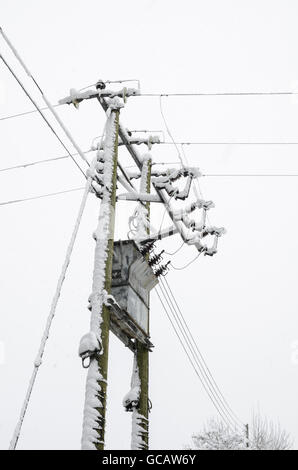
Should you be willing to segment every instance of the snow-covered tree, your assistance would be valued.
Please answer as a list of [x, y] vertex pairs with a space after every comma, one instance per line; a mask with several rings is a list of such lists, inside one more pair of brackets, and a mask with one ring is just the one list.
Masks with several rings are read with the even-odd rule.
[[286, 450], [291, 448], [292, 443], [289, 434], [284, 430], [282, 430], [279, 424], [275, 424], [266, 418], [261, 417], [259, 414], [253, 416], [252, 423], [250, 427], [249, 441], [243, 428], [243, 433], [228, 426], [219, 420], [212, 419], [207, 422], [202, 431], [195, 434], [192, 437], [193, 444], [190, 448], [201, 450]]
[[292, 440], [288, 432], [282, 429], [281, 430], [280, 422], [276, 424], [270, 420], [266, 418], [261, 417], [260, 414], [253, 415], [250, 437], [251, 445], [254, 450], [287, 450], [291, 448], [292, 444]]

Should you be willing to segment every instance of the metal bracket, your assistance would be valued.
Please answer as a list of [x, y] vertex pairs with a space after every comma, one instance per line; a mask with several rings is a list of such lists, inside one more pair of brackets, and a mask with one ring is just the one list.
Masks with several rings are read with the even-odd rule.
[[137, 340], [141, 343], [151, 352], [154, 345], [150, 341], [148, 336], [141, 330], [131, 318], [128, 313], [121, 309], [118, 304], [110, 300], [108, 308], [110, 309], [111, 316], [111, 320], [112, 324], [114, 324], [113, 328], [115, 329], [115, 325], [129, 340]]

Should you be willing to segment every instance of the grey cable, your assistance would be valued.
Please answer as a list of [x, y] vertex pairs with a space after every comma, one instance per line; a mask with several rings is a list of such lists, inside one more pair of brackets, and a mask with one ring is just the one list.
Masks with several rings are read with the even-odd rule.
[[155, 290], [165, 312], [167, 317], [170, 322], [173, 329], [183, 349], [188, 358], [195, 373], [199, 379], [204, 389], [214, 406], [225, 423], [230, 428], [230, 422], [222, 411], [213, 397], [209, 392], [203, 381], [201, 376], [198, 371], [196, 366], [193, 361], [189, 353], [186, 348], [185, 344], [175, 326], [168, 309], [165, 305], [161, 298], [161, 294], [162, 295], [170, 310], [172, 313], [172, 310], [164, 294], [163, 290], [162, 290], [159, 285], [160, 295], [156, 286]]
[[196, 350], [200, 357], [211, 378], [212, 382], [213, 382], [215, 387], [225, 403], [231, 412], [237, 420], [241, 425], [242, 426], [244, 426], [244, 424], [237, 416], [229, 405], [223, 394], [220, 389], [215, 380], [199, 348], [197, 343], [192, 334], [190, 329], [180, 308], [172, 290], [168, 282], [166, 277], [164, 277], [164, 282], [165, 282], [173, 300], [179, 312], [183, 322], [188, 332]]
[[84, 172], [74, 158], [66, 146], [58, 135], [53, 127], [36, 103], [19, 79], [1, 54], [0, 53], [0, 58], [23, 90], [26, 95], [30, 100], [36, 108], [39, 113], [48, 126], [59, 141], [68, 154], [72, 159], [80, 171], [84, 176], [86, 179], [86, 176]]
[[1, 202], [0, 201], [0, 206], [8, 205], [13, 204], [29, 201], [42, 198], [49, 197], [71, 192], [80, 191], [84, 189], [84, 187], [78, 187], [80, 188], [75, 188], [61, 191], [45, 194], [31, 197], [20, 199], [12, 200]]

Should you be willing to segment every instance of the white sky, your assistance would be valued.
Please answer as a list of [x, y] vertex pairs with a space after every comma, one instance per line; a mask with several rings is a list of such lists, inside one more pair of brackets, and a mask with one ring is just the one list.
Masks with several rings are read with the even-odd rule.
[[[70, 87], [81, 88], [100, 79], [139, 78], [143, 92], [287, 91], [298, 87], [297, 43], [297, 1], [191, 1], [155, 1], [14, 1], [1, 0], [1, 22], [2, 26], [53, 103], [68, 94]], [[244, 422], [249, 422], [253, 408], [280, 422], [297, 441], [297, 382], [298, 364], [293, 361], [293, 343], [298, 340], [297, 321], [297, 271], [298, 255], [297, 230], [298, 178], [205, 177], [201, 182], [205, 197], [217, 204], [210, 215], [213, 224], [227, 227], [227, 235], [220, 241], [218, 254], [213, 258], [201, 257], [184, 271], [171, 270], [168, 279], [213, 374], [233, 408]], [[22, 402], [80, 200], [80, 192], [61, 196], [1, 207], [0, 260], [1, 311], [0, 324], [0, 366], [1, 388], [0, 411], [0, 447], [7, 448]], [[41, 368], [25, 421], [19, 449], [77, 449], [80, 445], [85, 375], [76, 352], [80, 338], [89, 328], [89, 312], [86, 307], [91, 285], [94, 243], [91, 235], [96, 225], [98, 201], [90, 197]], [[164, 98], [164, 109], [171, 131], [177, 140], [204, 141], [297, 141], [298, 101], [289, 96]], [[150, 442], [153, 449], [178, 449], [189, 443], [191, 434], [202, 427], [203, 421], [217, 414], [188, 363], [153, 292], [151, 303], [151, 335], [155, 348], [150, 357], [150, 396], [153, 403], [150, 427]], [[188, 160], [206, 173], [298, 173], [297, 146], [187, 146]], [[0, 122], [1, 168], [66, 154], [37, 114]], [[83, 178], [70, 159], [26, 169], [0, 173], [0, 202], [84, 185]], [[111, 334], [107, 428], [107, 449], [130, 448], [130, 415], [122, 411], [122, 397], [129, 389], [132, 355]], [[59, 108], [60, 114], [83, 149], [88, 149], [94, 136], [101, 134], [105, 115], [96, 102], [88, 101], [77, 111], [72, 107]], [[122, 114], [122, 120], [129, 128], [164, 129], [157, 98], [130, 98]], [[6, 69], [0, 65], [0, 116], [31, 110], [32, 106]], [[127, 220], [135, 205], [128, 203], [119, 203], [117, 236], [126, 237]], [[178, 161], [174, 146], [161, 146], [152, 150], [155, 161]], [[42, 106], [43, 102], [1, 40], [1, 50]], [[174, 266], [181, 266], [196, 255], [194, 248], [184, 247], [173, 259]], [[180, 245], [178, 236], [162, 245], [173, 251]], [[124, 164], [133, 164], [122, 150], [119, 157]], [[155, 225], [163, 214], [152, 208]]]

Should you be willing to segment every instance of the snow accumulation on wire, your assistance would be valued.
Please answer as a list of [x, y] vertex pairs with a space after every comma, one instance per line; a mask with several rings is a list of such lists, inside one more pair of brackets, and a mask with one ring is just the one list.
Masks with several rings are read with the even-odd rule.
[[[108, 253], [108, 244], [110, 235], [111, 195], [114, 161], [114, 149], [116, 133], [116, 113], [111, 112], [112, 109], [116, 109], [121, 106], [118, 99], [110, 100], [109, 108], [107, 111], [107, 121], [103, 160], [103, 181], [102, 198], [97, 228], [95, 232], [96, 243], [95, 252], [92, 291], [90, 298], [91, 309], [90, 332], [92, 336], [92, 342], [97, 341], [100, 348], [102, 334], [101, 327], [103, 319], [102, 316], [103, 306], [106, 300], [105, 283], [105, 269]], [[105, 381], [98, 369], [98, 364], [96, 359], [91, 359], [87, 377], [82, 438], [82, 449], [95, 450], [99, 440], [98, 431], [100, 414], [98, 409], [104, 408], [100, 398], [101, 386], [99, 382]]]
[[13, 450], [16, 448], [27, 409], [38, 371], [41, 364], [47, 341], [49, 336], [50, 330], [56, 311], [57, 306], [68, 267], [70, 262], [71, 256], [82, 217], [90, 189], [91, 182], [91, 178], [88, 178], [86, 184], [84, 194], [82, 199], [77, 217], [70, 241], [67, 250], [64, 262], [62, 267], [60, 276], [57, 283], [56, 290], [54, 295], [44, 331], [36, 358], [34, 362], [34, 368], [29, 383], [18, 421], [11, 441], [9, 449]]

